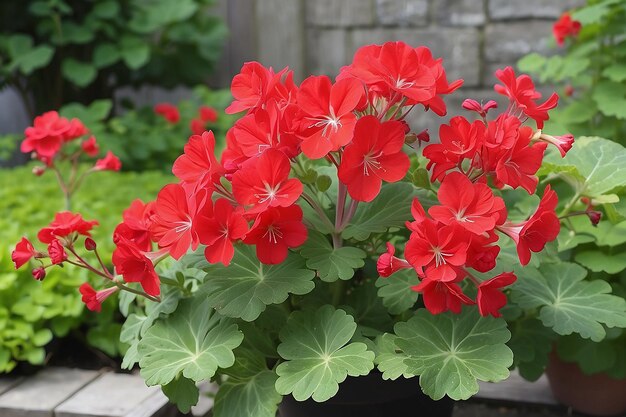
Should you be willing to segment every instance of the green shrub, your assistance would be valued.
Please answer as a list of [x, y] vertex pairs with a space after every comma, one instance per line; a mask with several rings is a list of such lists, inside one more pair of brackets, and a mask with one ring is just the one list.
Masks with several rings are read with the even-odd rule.
[[[117, 311], [115, 301], [106, 304], [102, 314], [91, 313], [84, 309], [76, 287], [87, 278], [86, 271], [67, 264], [64, 268], [50, 269], [43, 283], [35, 282], [26, 266], [15, 272], [10, 259], [10, 252], [23, 234], [34, 241], [38, 230], [52, 220], [54, 213], [62, 207], [63, 197], [49, 171], [41, 178], [32, 175], [30, 166], [7, 170], [0, 170], [0, 259], [0, 372], [10, 371], [18, 361], [25, 361], [35, 364], [43, 364], [45, 353], [44, 346], [55, 336], [60, 338], [83, 323], [89, 328], [86, 337], [89, 343], [112, 356], [122, 354], [126, 346], [119, 343], [120, 323], [115, 318]], [[103, 259], [110, 259], [114, 247], [111, 237], [112, 231], [121, 220], [121, 214], [134, 198], [141, 198], [145, 201], [154, 198], [161, 187], [170, 180], [169, 176], [157, 172], [129, 173], [102, 172], [87, 178], [73, 200], [74, 211], [81, 212], [86, 219], [96, 219], [101, 223], [93, 232]]]
[[87, 106], [75, 103], [64, 106], [61, 110], [62, 115], [69, 118], [75, 117], [80, 119], [96, 137], [103, 152], [110, 150], [120, 158], [123, 170], [141, 171], [146, 170], [159, 170], [165, 172], [170, 172], [173, 161], [183, 152], [183, 148], [192, 132], [190, 128], [191, 120], [198, 117], [199, 107], [203, 105], [213, 107], [218, 113], [217, 121], [206, 123], [205, 128], [214, 131], [219, 148], [223, 146], [225, 133], [233, 124], [237, 117], [222, 112], [232, 99], [229, 90], [210, 90], [204, 86], [196, 86], [190, 99], [176, 103], [181, 119], [176, 123], [169, 123], [162, 116], [155, 113], [153, 107], [144, 107], [130, 110], [118, 117], [108, 118], [111, 108], [111, 101], [107, 100], [96, 101]]
[[626, 2], [613, 0], [590, 0], [587, 5], [572, 12], [572, 19], [582, 22], [582, 30], [576, 38], [568, 42], [564, 54], [547, 57], [536, 53], [532, 53], [521, 59], [518, 65], [521, 70], [538, 76], [541, 82], [559, 85], [562, 93], [559, 108], [552, 111], [546, 129], [557, 134], [572, 133], [576, 136], [587, 135], [595, 135], [605, 137], [626, 145], [626, 23]]
[[111, 98], [113, 91], [122, 86], [137, 86], [149, 84], [171, 87], [182, 85], [194, 85], [204, 81], [213, 68], [221, 50], [221, 44], [226, 34], [226, 28], [219, 18], [211, 15], [212, 0], [39, 0], [35, 1], [3, 0], [0, 4], [0, 88], [7, 85], [14, 86], [24, 100], [31, 117], [46, 110], [59, 108], [64, 103], [75, 101], [86, 103], [102, 98]]

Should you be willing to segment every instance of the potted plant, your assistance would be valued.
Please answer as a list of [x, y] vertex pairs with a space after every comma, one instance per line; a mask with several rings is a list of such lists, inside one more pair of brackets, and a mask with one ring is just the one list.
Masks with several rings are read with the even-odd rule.
[[[95, 311], [110, 294], [120, 291], [120, 309], [127, 317], [120, 339], [130, 345], [122, 365], [128, 369], [138, 364], [148, 385], [161, 385], [165, 394], [185, 412], [198, 401], [198, 383], [209, 379], [219, 384], [214, 411], [215, 416], [274, 416], [280, 403], [282, 415], [385, 415], [396, 407], [419, 408], [417, 383], [431, 399], [467, 399], [478, 391], [478, 382], [506, 380], [514, 360], [507, 323], [499, 311], [506, 306], [506, 287], [516, 282], [515, 264], [526, 265], [560, 234], [556, 192], [549, 186], [539, 186], [537, 174], [547, 147], [552, 143], [565, 155], [574, 138], [556, 138], [538, 132], [557, 102], [556, 94], [543, 101], [527, 75], [516, 76], [510, 67], [498, 71], [496, 91], [508, 97], [511, 105], [495, 119], [487, 115], [496, 105], [467, 99], [462, 107], [477, 114], [476, 120], [455, 116], [439, 130], [439, 143], [427, 145], [429, 132], [413, 133], [404, 119], [417, 104], [442, 116], [447, 112], [442, 96], [454, 92], [463, 81], [448, 82], [442, 62], [426, 48], [391, 42], [362, 47], [334, 83], [326, 76], [311, 76], [296, 86], [288, 69], [276, 72], [255, 62], [247, 63], [231, 82], [234, 100], [227, 113], [247, 112], [226, 134], [226, 148], [218, 161], [212, 132], [192, 136], [172, 168], [179, 182], [164, 186], [153, 203], [135, 202], [116, 230], [112, 269], [98, 257], [96, 243], [86, 236], [92, 225], [74, 215], [71, 222], [56, 221], [39, 233], [57, 240], [75, 263], [104, 278], [103, 289], [81, 286], [84, 302]], [[606, 306], [618, 318], [605, 324], [626, 326], [625, 306]], [[535, 196], [525, 213], [515, 211], [514, 204], [525, 195]], [[597, 296], [604, 301], [607, 289], [593, 286], [588, 292], [592, 309]], [[429, 416], [450, 413], [451, 404], [439, 401], [445, 410], [428, 412]], [[601, 326], [604, 317], [590, 316], [591, 326]], [[82, 245], [97, 256], [83, 256]]]
[[[556, 132], [593, 133], [623, 144], [625, 135], [623, 110], [625, 83], [623, 58], [625, 42], [623, 20], [626, 15], [626, 6], [623, 2], [603, 1], [590, 1], [587, 5], [564, 15], [554, 24], [554, 34], [558, 45], [566, 47], [566, 53], [547, 58], [537, 54], [530, 54], [519, 62], [520, 68], [539, 74], [543, 81], [560, 84], [565, 92], [565, 104], [553, 113], [547, 127]], [[561, 213], [566, 216], [573, 212], [587, 212], [592, 218], [595, 227], [579, 218], [567, 219], [557, 247], [560, 258], [579, 265], [587, 270], [587, 281], [598, 281], [593, 284], [610, 289], [623, 299], [625, 295], [624, 239], [620, 231], [625, 227], [624, 190], [626, 179], [622, 165], [626, 157], [622, 146], [599, 138], [584, 138], [563, 163], [555, 157], [548, 157], [549, 163], [543, 169], [548, 181], [558, 183], [566, 202], [561, 208]], [[551, 335], [555, 345], [547, 371], [555, 396], [564, 403], [584, 412], [599, 415], [621, 414], [626, 411], [623, 393], [626, 389], [626, 337], [621, 329], [608, 329], [606, 336], [599, 334], [589, 338]], [[536, 377], [545, 364], [544, 354], [530, 377]]]

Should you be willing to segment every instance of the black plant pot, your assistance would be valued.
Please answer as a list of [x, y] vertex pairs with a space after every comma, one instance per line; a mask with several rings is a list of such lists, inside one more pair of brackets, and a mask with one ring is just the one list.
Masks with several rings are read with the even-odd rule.
[[298, 402], [291, 396], [285, 396], [279, 407], [280, 417], [389, 417], [418, 416], [431, 417], [451, 417], [453, 409], [454, 402], [446, 397], [436, 402], [421, 392], [417, 378], [409, 379], [400, 378], [395, 381], [385, 381], [379, 372], [373, 372], [364, 377], [348, 377], [340, 386], [338, 394], [326, 402], [320, 403], [316, 402], [311, 399], [303, 402]]

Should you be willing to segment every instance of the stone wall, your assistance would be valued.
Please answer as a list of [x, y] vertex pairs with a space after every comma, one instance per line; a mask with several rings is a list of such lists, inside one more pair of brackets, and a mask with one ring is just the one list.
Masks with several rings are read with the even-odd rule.
[[[436, 56], [442, 56], [450, 79], [461, 78], [465, 80], [463, 91], [450, 100], [451, 115], [456, 113], [462, 99], [469, 97], [477, 99], [492, 98], [495, 69], [514, 64], [522, 56], [532, 51], [549, 52], [551, 43], [551, 25], [564, 11], [583, 4], [585, 0], [223, 0], [221, 11], [231, 27], [231, 36], [217, 83], [223, 85], [238, 71], [244, 61], [255, 59], [278, 68], [289, 66], [295, 71], [297, 80], [309, 74], [336, 75], [340, 67], [347, 64], [355, 50], [362, 45], [402, 39], [412, 45], [428, 45]], [[418, 116], [417, 120], [431, 127], [432, 119], [428, 115]]]

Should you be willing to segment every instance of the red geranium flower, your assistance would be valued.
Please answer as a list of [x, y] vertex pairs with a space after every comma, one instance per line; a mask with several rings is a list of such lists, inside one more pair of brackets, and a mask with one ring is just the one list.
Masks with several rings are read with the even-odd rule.
[[118, 240], [115, 236], [120, 235], [136, 244], [138, 248], [144, 251], [151, 251], [152, 245], [150, 235], [150, 228], [152, 224], [152, 217], [155, 213], [154, 207], [155, 203], [151, 202], [144, 204], [140, 199], [136, 199], [131, 204], [123, 213], [123, 222], [118, 225], [114, 232], [114, 240]]
[[204, 211], [195, 218], [195, 230], [198, 236], [200, 243], [207, 245], [204, 252], [207, 260], [212, 264], [220, 262], [227, 266], [230, 262], [234, 254], [234, 250], [233, 241], [241, 239], [245, 236], [248, 230], [248, 225], [241, 212], [237, 211], [226, 198], [219, 198], [215, 203], [211, 214]]
[[522, 265], [527, 265], [531, 257], [531, 252], [540, 252], [548, 242], [553, 241], [558, 236], [560, 229], [560, 221], [554, 210], [559, 200], [556, 194], [549, 185], [545, 189], [544, 194], [536, 211], [527, 221], [517, 224], [513, 224], [508, 222], [497, 228], [516, 242], [518, 256]]
[[288, 249], [300, 246], [307, 240], [307, 230], [302, 221], [303, 213], [301, 208], [297, 205], [293, 205], [288, 207], [272, 207], [259, 215], [244, 239], [245, 244], [252, 244], [256, 245], [256, 253], [259, 260], [265, 264], [278, 264], [284, 261], [288, 254]]
[[30, 152], [34, 151], [41, 156], [51, 158], [60, 150], [65, 134], [72, 128], [69, 122], [66, 118], [60, 117], [56, 111], [50, 111], [34, 118], [34, 122], [32, 127], [27, 127], [25, 131], [26, 138], [21, 145], [21, 152]]
[[327, 76], [311, 76], [303, 81], [298, 92], [297, 101], [302, 113], [303, 140], [301, 147], [304, 154], [311, 159], [318, 159], [325, 156], [328, 152], [337, 150], [351, 141], [356, 118], [353, 112], [365, 95], [363, 85], [355, 79], [343, 79], [333, 85]]
[[432, 218], [447, 225], [456, 224], [477, 235], [492, 230], [496, 224], [502, 224], [506, 219], [507, 214], [504, 202], [501, 197], [495, 197], [489, 187], [482, 183], [472, 183], [466, 176], [459, 172], [452, 172], [443, 179], [437, 195], [442, 205], [431, 207], [428, 212]]
[[[430, 49], [424, 46], [415, 48], [419, 64], [423, 65], [430, 70], [435, 80], [435, 94], [433, 98], [422, 103], [427, 110], [430, 109], [434, 111], [437, 115], [444, 116], [447, 112], [445, 103], [440, 96], [450, 94], [462, 86], [463, 80], [459, 79], [450, 83], [448, 82], [445, 70], [442, 64], [442, 58], [434, 58]], [[412, 104], [409, 100], [408, 104]]]
[[580, 31], [582, 27], [581, 22], [572, 19], [569, 13], [565, 11], [561, 16], [558, 21], [555, 22], [553, 26], [553, 35], [558, 45], [561, 46], [564, 44], [564, 40], [568, 37], [576, 37]]
[[559, 151], [562, 157], [565, 157], [566, 153], [572, 148], [574, 141], [574, 137], [572, 134], [568, 134], [561, 136], [554, 136], [543, 133], [540, 133], [539, 139], [550, 144], [554, 145]]
[[195, 119], [190, 120], [190, 129], [193, 135], [202, 135], [206, 130], [206, 123], [200, 119]]
[[362, 81], [368, 85], [373, 86], [390, 99], [394, 98], [399, 99], [403, 96], [417, 103], [428, 103], [436, 95], [436, 79], [429, 67], [421, 63], [417, 51], [401, 41], [389, 42], [382, 45], [372, 45], [361, 47], [355, 54], [351, 65], [342, 69], [342, 73], [337, 79], [341, 79], [352, 76]]
[[254, 205], [252, 212], [259, 212], [269, 207], [289, 207], [302, 195], [303, 186], [299, 179], [288, 179], [291, 167], [288, 157], [278, 150], [268, 149], [257, 158], [252, 159], [233, 175], [232, 188], [234, 196], [238, 203], [242, 205]]
[[66, 237], [74, 233], [86, 236], [91, 236], [89, 232], [95, 225], [99, 225], [97, 221], [86, 221], [83, 219], [81, 214], [75, 214], [66, 211], [56, 213], [54, 219], [48, 226], [41, 229], [38, 234], [38, 239], [43, 243], [50, 244], [54, 240], [58, 238]]
[[160, 294], [160, 283], [159, 278], [154, 269], [153, 262], [133, 243], [121, 237], [116, 243], [117, 246], [112, 255], [112, 261], [115, 267], [116, 273], [122, 276], [125, 282], [139, 282], [145, 292], [150, 295], [157, 296]]
[[387, 252], [379, 256], [377, 263], [377, 271], [381, 277], [388, 277], [396, 272], [400, 270], [405, 269], [411, 268], [411, 265], [405, 260], [394, 256], [395, 252], [394, 246], [390, 242], [386, 242]]
[[119, 171], [121, 168], [121, 163], [118, 157], [114, 155], [111, 151], [108, 151], [104, 158], [97, 160], [93, 169], [97, 171], [107, 170], [114, 171]]
[[99, 147], [94, 136], [90, 136], [89, 138], [81, 143], [81, 147], [85, 154], [91, 157], [94, 157], [98, 155], [99, 151]]
[[153, 222], [150, 228], [150, 232], [160, 248], [167, 248], [171, 256], [178, 261], [190, 247], [195, 250], [199, 243], [198, 237], [193, 228], [193, 220], [197, 213], [202, 210], [205, 204], [211, 204], [211, 200], [206, 198], [205, 192], [198, 192], [197, 198], [188, 198], [184, 188], [178, 184], [169, 184], [162, 188], [157, 197], [154, 208], [156, 214], [150, 218]]
[[184, 153], [176, 159], [173, 165], [172, 173], [184, 183], [192, 184], [195, 183], [201, 186], [205, 186], [211, 183], [218, 181], [220, 176], [224, 174], [224, 169], [215, 157], [215, 140], [213, 132], [205, 132], [200, 135], [194, 135], [190, 137], [188, 142], [184, 147]]
[[345, 184], [351, 197], [356, 200], [368, 202], [373, 200], [380, 191], [383, 180], [387, 182], [397, 182], [405, 176], [410, 166], [409, 157], [401, 151], [404, 144], [404, 128], [402, 123], [395, 121], [380, 122], [375, 116], [365, 116], [357, 121], [352, 142], [345, 148], [338, 171], [338, 179]]
[[[510, 101], [515, 104], [516, 108], [535, 121], [540, 130], [543, 126], [544, 122], [549, 119], [548, 111], [556, 107], [558, 103], [558, 96], [555, 92], [543, 103], [537, 104], [537, 100], [541, 99], [542, 95], [537, 91], [531, 78], [525, 74], [516, 77], [514, 70], [510, 67], [497, 70], [495, 74], [498, 79], [504, 84], [502, 85], [496, 84], [494, 88], [496, 92], [509, 97]], [[514, 113], [515, 109], [511, 111]]]
[[527, 126], [523, 126], [519, 129], [517, 139], [514, 146], [510, 149], [499, 154], [495, 171], [496, 182], [498, 186], [505, 184], [510, 186], [515, 189], [521, 186], [531, 195], [535, 192], [538, 181], [536, 174], [541, 165], [547, 144], [546, 142], [538, 142], [531, 145], [531, 139], [533, 135], [533, 129]]
[[462, 106], [464, 109], [478, 113], [482, 118], [486, 118], [488, 111], [493, 108], [497, 108], [498, 104], [494, 100], [490, 100], [485, 104], [479, 103], [475, 100], [471, 99], [467, 99], [463, 101]]
[[285, 131], [281, 125], [283, 115], [275, 102], [273, 102], [264, 109], [260, 109], [238, 120], [233, 127], [232, 131], [238, 147], [247, 158], [258, 156], [269, 148], [280, 150], [289, 157], [295, 157], [298, 153], [298, 149], [299, 141], [296, 136]]
[[283, 77], [288, 71], [287, 67], [278, 73], [276, 73], [270, 68], [266, 68], [258, 62], [247, 62], [243, 66], [239, 74], [234, 76], [231, 85], [231, 90], [234, 100], [231, 105], [226, 108], [225, 113], [232, 114], [247, 110], [252, 111], [262, 106], [269, 98], [279, 94], [275, 90]]
[[448, 226], [428, 218], [411, 227], [412, 233], [405, 248], [405, 255], [410, 264], [419, 271], [423, 269], [426, 277], [439, 281], [452, 281], [456, 279], [458, 274], [458, 268], [466, 263], [467, 252], [470, 240], [465, 231], [461, 227], [454, 225]]
[[506, 305], [507, 301], [506, 295], [502, 293], [501, 288], [505, 287], [514, 283], [517, 278], [512, 272], [504, 272], [488, 280], [482, 282], [478, 285], [477, 302], [480, 314], [484, 316], [492, 315], [494, 317], [501, 317], [500, 309]]
[[484, 141], [485, 130], [485, 126], [483, 122], [478, 120], [471, 123], [465, 118], [460, 116], [451, 117], [449, 126], [444, 124], [440, 126], [439, 134], [440, 144], [431, 144], [424, 148], [423, 155], [430, 160], [427, 165], [427, 170], [432, 168], [432, 181], [443, 178], [448, 170], [457, 167], [460, 162], [465, 159], [472, 159]]
[[11, 258], [13, 262], [16, 270], [27, 263], [39, 253], [34, 249], [32, 244], [26, 237], [22, 237], [11, 254]]
[[457, 314], [461, 313], [462, 304], [471, 305], [475, 302], [465, 295], [459, 285], [454, 282], [447, 282], [441, 281], [431, 278], [425, 278], [421, 283], [411, 288], [415, 291], [421, 292], [423, 296], [424, 305], [431, 314], [439, 314], [447, 311], [451, 311]]
[[213, 108], [208, 106], [202, 105], [204, 106], [200, 106], [199, 111], [199, 118], [204, 122], [208, 122], [212, 123], [217, 121], [218, 116], [218, 112]]
[[467, 252], [466, 266], [483, 273], [492, 270], [496, 265], [497, 257], [500, 251], [500, 247], [494, 244], [500, 237], [493, 230], [485, 234], [473, 236]]
[[55, 238], [48, 246], [48, 255], [53, 265], [59, 264], [66, 260], [67, 260], [67, 255], [63, 246], [59, 240]]
[[69, 127], [67, 131], [63, 135], [63, 140], [66, 142], [76, 139], [85, 135], [89, 132], [81, 121], [75, 118], [69, 121]]
[[119, 288], [116, 286], [108, 288], [103, 290], [97, 291], [88, 283], [84, 283], [78, 288], [82, 296], [82, 301], [90, 311], [101, 312], [102, 302], [111, 295], [118, 291]]
[[155, 113], [160, 115], [164, 117], [169, 123], [173, 124], [178, 123], [180, 119], [180, 115], [179, 111], [177, 107], [169, 103], [162, 103], [155, 105], [154, 109]]

